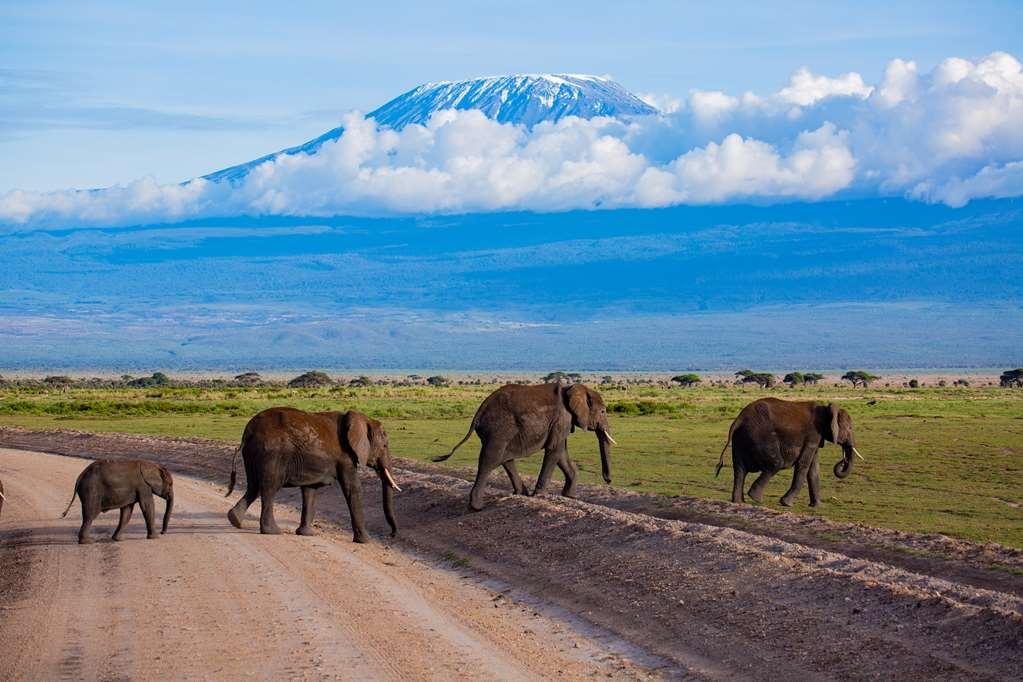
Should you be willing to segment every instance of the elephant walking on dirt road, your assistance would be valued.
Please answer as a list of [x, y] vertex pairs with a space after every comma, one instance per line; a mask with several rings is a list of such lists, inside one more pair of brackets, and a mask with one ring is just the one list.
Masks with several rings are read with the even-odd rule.
[[125, 527], [130, 521], [135, 504], [139, 503], [147, 528], [147, 538], [156, 539], [154, 495], [163, 498], [166, 502], [161, 534], [166, 533], [174, 502], [173, 479], [168, 470], [161, 465], [144, 460], [97, 460], [88, 465], [77, 479], [72, 497], [62, 516], [66, 517], [77, 494], [82, 506], [82, 523], [78, 539], [80, 545], [94, 542], [90, 534], [91, 526], [99, 513], [120, 508], [120, 521], [111, 539], [118, 541]]
[[368, 540], [363, 514], [362, 494], [357, 467], [366, 466], [375, 470], [381, 481], [384, 513], [394, 536], [398, 533], [394, 514], [393, 491], [401, 491], [390, 472], [391, 458], [387, 434], [380, 422], [356, 411], [313, 413], [291, 408], [278, 407], [265, 410], [254, 416], [247, 424], [232, 467], [228, 496], [233, 492], [237, 478], [236, 462], [238, 450], [243, 455], [246, 477], [246, 493], [228, 513], [228, 519], [236, 528], [241, 528], [244, 513], [257, 497], [261, 498], [260, 532], [266, 534], [280, 534], [273, 512], [274, 497], [282, 487], [300, 487], [302, 491], [302, 516], [296, 534], [312, 536], [317, 490], [337, 479], [349, 508], [355, 541], [361, 543]]
[[565, 388], [558, 383], [539, 385], [507, 385], [498, 389], [485, 399], [474, 416], [467, 434], [448, 454], [435, 458], [435, 462], [446, 460], [476, 432], [482, 442], [476, 479], [470, 494], [470, 509], [477, 511], [483, 508], [481, 497], [489, 475], [499, 466], [503, 466], [516, 494], [529, 494], [517, 471], [515, 460], [543, 449], [545, 454], [533, 494], [539, 494], [545, 488], [556, 464], [565, 475], [564, 496], [573, 497], [578, 468], [568, 457], [567, 436], [577, 428], [596, 432], [601, 459], [603, 479], [611, 483], [610, 459], [611, 445], [615, 444], [609, 428], [605, 403], [598, 392], [579, 383]]
[[806, 480], [808, 484], [811, 507], [820, 504], [819, 450], [827, 440], [842, 446], [844, 457], [834, 465], [834, 475], [841, 479], [851, 472], [854, 456], [862, 458], [855, 446], [851, 416], [833, 403], [824, 405], [811, 401], [787, 401], [774, 398], [764, 398], [752, 402], [743, 409], [730, 426], [726, 443], [721, 453], [715, 475], [720, 473], [728, 446], [732, 444], [733, 483], [732, 502], [744, 502], [744, 483], [747, 472], [761, 472], [749, 490], [750, 497], [757, 503], [761, 502], [764, 490], [770, 479], [781, 469], [794, 467], [792, 483], [780, 501], [783, 506], [790, 506]]

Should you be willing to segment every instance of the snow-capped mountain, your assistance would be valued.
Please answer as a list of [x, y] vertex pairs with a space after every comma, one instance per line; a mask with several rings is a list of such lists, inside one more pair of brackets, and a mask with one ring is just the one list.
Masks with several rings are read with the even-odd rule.
[[[589, 118], [598, 116], [625, 117], [655, 114], [657, 110], [644, 102], [617, 83], [607, 78], [576, 74], [526, 74], [472, 79], [454, 82], [448, 81], [424, 84], [395, 98], [368, 114], [380, 124], [396, 129], [412, 124], [425, 124], [433, 113], [447, 109], [467, 110], [476, 109], [498, 122], [519, 124], [531, 127], [542, 122], [554, 122], [566, 116]], [[306, 143], [204, 176], [207, 181], [234, 181], [243, 177], [254, 167], [281, 154], [313, 153], [326, 142], [342, 136], [343, 128], [337, 127]]]

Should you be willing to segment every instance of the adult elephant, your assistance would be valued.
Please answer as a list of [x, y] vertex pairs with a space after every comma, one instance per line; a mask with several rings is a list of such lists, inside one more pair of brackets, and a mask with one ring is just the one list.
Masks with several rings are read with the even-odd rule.
[[99, 513], [120, 508], [120, 521], [111, 538], [117, 542], [130, 519], [136, 502], [140, 505], [147, 528], [147, 538], [156, 539], [154, 495], [163, 498], [166, 502], [161, 534], [166, 533], [174, 502], [173, 480], [168, 470], [161, 465], [144, 460], [96, 460], [86, 467], [77, 479], [72, 497], [62, 516], [66, 517], [76, 496], [80, 499], [82, 510], [82, 523], [78, 536], [79, 544], [87, 544], [94, 541], [90, 534], [91, 526]]
[[556, 464], [565, 475], [564, 496], [573, 497], [578, 467], [570, 460], [567, 449], [567, 436], [577, 428], [596, 432], [601, 459], [603, 479], [611, 483], [610, 459], [611, 445], [615, 443], [609, 429], [605, 404], [599, 393], [580, 383], [567, 387], [554, 383], [541, 385], [507, 385], [498, 389], [485, 399], [475, 414], [467, 434], [448, 454], [433, 459], [437, 462], [446, 460], [476, 432], [482, 442], [476, 479], [470, 494], [470, 508], [477, 511], [482, 509], [481, 497], [488, 478], [495, 468], [503, 466], [509, 477], [515, 494], [529, 494], [517, 471], [515, 461], [543, 449], [545, 454], [533, 494], [539, 494], [546, 486]]
[[768, 481], [781, 469], [794, 467], [792, 484], [780, 501], [782, 505], [790, 506], [806, 480], [808, 484], [811, 507], [820, 504], [819, 449], [828, 440], [842, 447], [844, 455], [834, 466], [835, 477], [845, 478], [852, 470], [854, 456], [862, 458], [855, 446], [851, 417], [845, 410], [833, 404], [821, 404], [811, 401], [787, 401], [775, 398], [762, 398], [747, 405], [732, 423], [715, 472], [716, 477], [724, 465], [724, 455], [730, 442], [732, 447], [733, 481], [732, 502], [744, 502], [744, 483], [747, 472], [760, 472], [749, 491], [750, 497], [759, 504]]
[[357, 466], [366, 466], [375, 470], [381, 480], [384, 512], [394, 537], [398, 533], [394, 514], [393, 491], [401, 491], [390, 472], [391, 457], [387, 434], [380, 422], [356, 411], [312, 413], [285, 407], [263, 410], [248, 422], [232, 465], [228, 497], [233, 492], [237, 476], [236, 464], [238, 451], [242, 453], [246, 475], [246, 493], [228, 513], [228, 519], [237, 528], [241, 528], [244, 513], [257, 497], [261, 497], [260, 533], [281, 534], [274, 516], [274, 497], [282, 487], [300, 487], [302, 491], [302, 517], [296, 534], [312, 536], [316, 494], [319, 488], [338, 480], [350, 512], [355, 542], [362, 543], [368, 540], [363, 514], [362, 495]]

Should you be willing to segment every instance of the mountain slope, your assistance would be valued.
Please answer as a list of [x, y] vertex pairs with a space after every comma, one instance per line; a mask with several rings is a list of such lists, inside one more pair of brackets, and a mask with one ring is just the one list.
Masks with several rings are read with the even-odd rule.
[[[656, 114], [657, 110], [648, 105], [617, 83], [606, 78], [575, 74], [531, 74], [472, 79], [454, 82], [447, 81], [424, 84], [393, 99], [368, 114], [381, 125], [399, 130], [410, 124], [425, 125], [435, 112], [448, 109], [466, 110], [477, 109], [489, 117], [502, 123], [513, 123], [530, 127], [543, 122], [555, 122], [567, 116], [590, 118], [598, 116], [621, 117]], [[314, 153], [325, 143], [339, 138], [344, 132], [343, 127], [337, 127], [308, 142], [203, 176], [203, 179], [215, 182], [241, 180], [255, 167], [282, 154]]]

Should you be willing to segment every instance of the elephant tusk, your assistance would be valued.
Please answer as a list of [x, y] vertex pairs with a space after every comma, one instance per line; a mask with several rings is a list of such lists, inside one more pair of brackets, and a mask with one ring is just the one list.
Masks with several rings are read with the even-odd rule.
[[613, 438], [610, 432], [606, 431], [605, 430], [604, 435], [607, 440], [614, 445], [618, 445], [617, 443]]
[[3, 492], [1, 490], [0, 492], [0, 500], [6, 500], [6, 498]]
[[389, 470], [385, 467], [383, 471], [388, 482], [390, 486], [398, 492], [401, 492], [402, 490], [396, 483], [393, 478]]
[[865, 460], [865, 459], [858, 451], [854, 446], [853, 450], [854, 454], [862, 460], [866, 461]]

